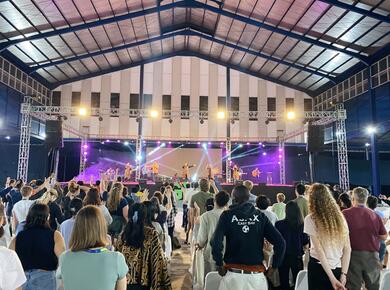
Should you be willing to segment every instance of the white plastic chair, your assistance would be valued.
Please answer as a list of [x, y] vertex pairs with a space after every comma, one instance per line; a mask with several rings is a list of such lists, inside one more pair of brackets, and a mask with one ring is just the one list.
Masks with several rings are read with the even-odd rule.
[[298, 273], [295, 285], [295, 290], [308, 290], [308, 285], [307, 270], [302, 270]]
[[390, 272], [389, 270], [386, 270], [382, 271], [380, 286], [379, 290], [385, 290], [390, 289]]
[[205, 286], [204, 290], [218, 290], [220, 282], [222, 278], [218, 273], [219, 272], [210, 272], [206, 275], [205, 282]]

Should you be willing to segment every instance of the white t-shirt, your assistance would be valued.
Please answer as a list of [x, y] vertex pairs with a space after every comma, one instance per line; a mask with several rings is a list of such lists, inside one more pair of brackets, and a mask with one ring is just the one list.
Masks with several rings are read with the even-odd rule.
[[12, 210], [16, 217], [19, 223], [23, 222], [25, 221], [29, 210], [31, 206], [35, 201], [33, 200], [27, 200], [23, 199], [14, 204], [13, 210]]
[[21, 263], [16, 253], [15, 252], [4, 247], [0, 246], [0, 290], [14, 290], [19, 287], [23, 285], [26, 281], [25, 274]]
[[184, 195], [183, 204], [190, 204], [192, 196], [196, 193], [200, 191], [198, 190], [196, 190], [192, 188], [184, 188]]
[[[333, 243], [327, 242], [319, 236], [317, 232], [317, 228], [311, 214], [310, 214], [305, 217], [304, 222], [304, 232], [310, 236], [310, 240], [314, 236], [318, 238], [321, 242], [322, 247], [331, 269], [340, 268], [341, 266], [341, 260], [343, 253], [344, 243], [340, 242], [341, 243]], [[314, 248], [314, 244], [311, 242], [310, 255], [315, 259], [319, 260], [318, 249]], [[348, 229], [346, 222], [345, 223], [346, 228]]]
[[261, 212], [265, 214], [273, 226], [275, 226], [275, 224], [278, 220], [278, 219], [277, 215], [273, 212], [268, 210], [261, 210]]

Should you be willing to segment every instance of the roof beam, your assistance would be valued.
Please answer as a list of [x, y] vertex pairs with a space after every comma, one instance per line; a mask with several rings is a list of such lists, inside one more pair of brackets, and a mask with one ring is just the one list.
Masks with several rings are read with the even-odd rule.
[[193, 31], [189, 31], [189, 35], [198, 36], [207, 40], [223, 45], [242, 52], [250, 54], [254, 56], [266, 59], [273, 62], [287, 66], [319, 76], [323, 78], [329, 79], [331, 82], [335, 83], [336, 79], [330, 75], [311, 69], [307, 67], [283, 60], [272, 56], [264, 54], [260, 52], [257, 52], [251, 49], [245, 48], [213, 37]]
[[104, 25], [131, 19], [139, 17], [150, 14], [156, 13], [178, 7], [185, 7], [188, 0], [182, 0], [184, 1], [175, 2], [146, 9], [117, 16], [110, 17], [99, 20], [89, 22], [77, 25], [72, 26], [39, 33], [24, 37], [21, 34], [21, 38], [10, 40], [6, 42], [0, 43], [0, 53], [6, 49], [11, 46], [27, 41], [31, 41], [50, 37], [73, 32], [87, 29]]
[[93, 57], [104, 54], [114, 52], [120, 50], [131, 48], [150, 43], [156, 41], [160, 41], [172, 37], [181, 35], [184, 36], [194, 36], [198, 37], [223, 45], [227, 46], [233, 49], [241, 51], [252, 55], [258, 57], [262, 58], [306, 72], [312, 74], [316, 75], [320, 77], [328, 79], [335, 84], [335, 78], [330, 75], [308, 68], [304, 66], [293, 63], [271, 56], [246, 48], [224, 41], [200, 32], [193, 28], [190, 28], [193, 30], [183, 30], [183, 29], [170, 32], [161, 36], [151, 38], [140, 41], [122, 45], [117, 46], [110, 48], [97, 51], [94, 52], [50, 62], [37, 66], [31, 68], [30, 73], [34, 72], [38, 70], [53, 66]]
[[364, 56], [358, 53], [341, 48], [325, 42], [320, 41], [316, 39], [312, 38], [290, 31], [274, 26], [253, 19], [237, 14], [235, 14], [229, 11], [208, 5], [207, 4], [191, 0], [186, 0], [187, 7], [203, 9], [213, 12], [238, 21], [261, 28], [295, 39], [312, 44], [313, 45], [321, 47], [325, 49], [331, 50], [345, 54], [357, 59], [367, 64], [367, 57]]
[[350, 4], [336, 0], [320, 0], [321, 2], [347, 10], [375, 19], [382, 22], [389, 23], [390, 23], [390, 17], [385, 15], [380, 14], [375, 12], [358, 7], [355, 5]]
[[74, 56], [46, 63], [36, 66], [31, 66], [30, 73], [34, 72], [38, 70], [53, 66], [71, 62], [85, 59], [121, 50], [126, 49], [132, 48], [153, 42], [163, 40], [172, 37], [182, 35], [186, 35], [183, 30], [179, 30], [159, 36], [150, 38], [136, 42], [129, 43], [122, 45], [115, 46], [110, 48], [100, 50], [93, 52], [82, 54], [83, 55]]

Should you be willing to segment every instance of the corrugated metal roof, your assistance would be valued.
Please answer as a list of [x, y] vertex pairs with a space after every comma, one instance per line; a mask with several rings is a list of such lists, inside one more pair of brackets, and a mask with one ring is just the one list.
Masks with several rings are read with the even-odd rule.
[[368, 0], [364, 1], [312, 0], [305, 1], [293, 0], [231, 0], [221, 1], [169, 0], [163, 1], [145, 0], [0, 0], [0, 52], [10, 58], [14, 58], [25, 65], [25, 69], [33, 75], [38, 74], [54, 87], [62, 84], [176, 55], [192, 55], [306, 92], [310, 94], [322, 87], [340, 81], [339, 77], [356, 64], [369, 64], [381, 48], [389, 47], [390, 37], [390, 2], [383, 0]]

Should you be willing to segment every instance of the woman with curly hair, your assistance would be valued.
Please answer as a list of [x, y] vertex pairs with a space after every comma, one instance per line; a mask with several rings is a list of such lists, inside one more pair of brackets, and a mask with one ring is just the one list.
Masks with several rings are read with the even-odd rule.
[[309, 212], [304, 221], [304, 232], [310, 236], [311, 245], [310, 254], [310, 259], [308, 267], [308, 282], [309, 290], [327, 290], [331, 289], [340, 290], [345, 290], [346, 278], [350, 260], [351, 250], [349, 236], [348, 226], [343, 215], [340, 210], [328, 187], [322, 184], [316, 183], [311, 186], [308, 193], [309, 201]]

